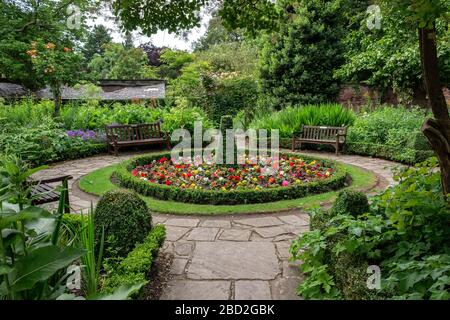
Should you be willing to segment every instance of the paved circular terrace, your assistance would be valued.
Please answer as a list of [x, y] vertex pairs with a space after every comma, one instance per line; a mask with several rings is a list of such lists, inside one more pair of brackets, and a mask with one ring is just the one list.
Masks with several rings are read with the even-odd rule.
[[[167, 238], [162, 251], [173, 254], [174, 258], [171, 272], [172, 276], [161, 298], [166, 299], [217, 299], [245, 300], [260, 299], [265, 300], [300, 299], [296, 294], [296, 289], [301, 279], [298, 264], [288, 263], [290, 242], [300, 234], [309, 230], [309, 217], [307, 213], [295, 209], [288, 212], [251, 215], [230, 215], [217, 217], [197, 216], [177, 216], [153, 214], [154, 223], [163, 223], [167, 230]], [[120, 162], [137, 154], [124, 154], [118, 157], [105, 155], [54, 164], [49, 169], [39, 172], [37, 176], [46, 178], [62, 175], [71, 175], [75, 178], [70, 183], [70, 200], [74, 211], [86, 211], [97, 198], [83, 192], [77, 187], [78, 181], [81, 177], [97, 169]], [[302, 152], [302, 154], [335, 160], [360, 167], [374, 172], [378, 178], [377, 190], [394, 183], [391, 170], [399, 164], [389, 161], [352, 155], [343, 155], [338, 157], [330, 153]]]

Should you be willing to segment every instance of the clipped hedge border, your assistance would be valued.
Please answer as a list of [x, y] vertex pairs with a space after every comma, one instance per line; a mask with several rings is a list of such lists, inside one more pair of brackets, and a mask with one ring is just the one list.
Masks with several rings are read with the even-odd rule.
[[[316, 181], [305, 184], [283, 187], [259, 190], [241, 190], [221, 191], [199, 190], [184, 189], [147, 182], [134, 177], [130, 172], [137, 166], [147, 164], [156, 159], [163, 157], [170, 157], [170, 153], [156, 154], [134, 158], [126, 161], [120, 164], [112, 176], [115, 183], [122, 187], [132, 189], [142, 195], [156, 198], [161, 200], [200, 204], [223, 205], [251, 204], [258, 203], [263, 203], [302, 198], [309, 195], [322, 193], [339, 189], [345, 186], [348, 180], [349, 176], [346, 170], [343, 166], [331, 161], [319, 159], [327, 166], [332, 167], [335, 171], [334, 175], [330, 178], [320, 181]], [[303, 159], [310, 160], [318, 160], [306, 156], [302, 156]]]
[[155, 258], [164, 242], [166, 235], [166, 231], [164, 225], [156, 225], [149, 233], [143, 242], [137, 245], [118, 265], [113, 272], [106, 276], [102, 284], [102, 291], [106, 293], [111, 293], [120, 286], [127, 285], [135, 285], [135, 284], [148, 281], [147, 276], [150, 271]]
[[414, 164], [422, 162], [431, 157], [436, 156], [432, 150], [422, 150], [414, 149], [409, 147], [399, 148], [394, 147], [380, 144], [371, 144], [355, 142], [347, 142], [345, 148], [345, 153], [350, 154], [355, 154], [380, 158], [403, 163], [408, 164]]

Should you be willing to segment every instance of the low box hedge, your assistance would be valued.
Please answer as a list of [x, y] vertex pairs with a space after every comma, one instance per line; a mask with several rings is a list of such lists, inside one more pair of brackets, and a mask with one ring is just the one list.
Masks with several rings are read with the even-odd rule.
[[[273, 188], [260, 190], [241, 190], [219, 191], [184, 189], [144, 181], [137, 178], [132, 175], [131, 170], [138, 166], [147, 164], [156, 159], [163, 157], [170, 157], [170, 154], [163, 154], [142, 156], [123, 162], [116, 170], [113, 174], [114, 181], [122, 187], [132, 189], [145, 196], [153, 197], [162, 200], [181, 202], [187, 203], [221, 205], [229, 205], [262, 203], [301, 198], [313, 194], [317, 194], [339, 189], [345, 186], [349, 177], [344, 167], [331, 161], [321, 160], [325, 165], [334, 168], [335, 172], [333, 176], [324, 180], [307, 183], [293, 186]], [[305, 160], [314, 160], [313, 158], [302, 156]]]
[[149, 233], [143, 242], [137, 245], [117, 266], [114, 271], [109, 273], [104, 279], [102, 285], [102, 290], [106, 293], [111, 293], [120, 286], [127, 285], [132, 285], [147, 281], [147, 276], [150, 271], [155, 258], [164, 242], [166, 235], [166, 231], [164, 225], [156, 225]]

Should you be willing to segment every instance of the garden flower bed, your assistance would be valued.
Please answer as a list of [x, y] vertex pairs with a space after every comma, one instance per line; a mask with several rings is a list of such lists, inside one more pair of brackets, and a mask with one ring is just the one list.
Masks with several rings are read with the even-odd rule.
[[208, 160], [202, 163], [184, 159], [178, 164], [171, 162], [169, 153], [159, 155], [143, 156], [124, 162], [113, 174], [114, 179], [120, 186], [133, 189], [141, 194], [163, 200], [170, 200], [182, 202], [204, 204], [235, 204], [260, 203], [299, 198], [309, 195], [338, 189], [345, 186], [348, 177], [345, 169], [333, 162], [286, 154], [279, 155], [279, 169], [270, 173], [265, 172], [273, 163], [271, 158], [259, 159], [255, 164], [254, 159], [245, 158], [245, 164], [233, 166], [221, 165]]

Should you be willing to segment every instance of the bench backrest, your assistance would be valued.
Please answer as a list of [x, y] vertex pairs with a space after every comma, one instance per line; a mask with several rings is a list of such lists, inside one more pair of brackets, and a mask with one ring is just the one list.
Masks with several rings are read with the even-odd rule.
[[347, 133], [347, 127], [338, 127], [316, 126], [302, 126], [302, 132], [301, 137], [308, 140], [327, 141], [336, 141], [336, 134], [342, 135], [339, 141], [345, 141], [345, 137]]
[[118, 141], [136, 141], [154, 138], [161, 138], [164, 136], [161, 130], [160, 123], [158, 122], [156, 123], [147, 124], [125, 125], [110, 125], [106, 127], [106, 133], [108, 140], [112, 140], [115, 135], [118, 139]]

